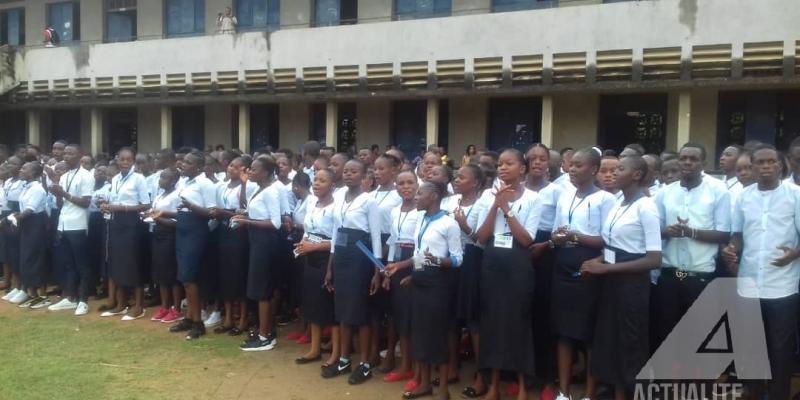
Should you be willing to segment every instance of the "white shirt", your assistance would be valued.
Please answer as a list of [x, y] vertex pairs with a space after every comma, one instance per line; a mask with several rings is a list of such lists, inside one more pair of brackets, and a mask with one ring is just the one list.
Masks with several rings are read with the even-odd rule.
[[727, 190], [731, 190], [735, 185], [739, 183], [738, 178], [737, 176], [734, 176], [730, 178], [724, 178], [723, 176], [725, 186]]
[[[541, 212], [538, 230], [548, 232], [553, 231], [557, 205], [559, 201], [561, 194], [566, 188], [558, 184], [550, 183], [538, 191], [540, 202], [541, 200]], [[573, 186], [570, 184], [568, 188]]]
[[[710, 180], [701, 180], [701, 184], [690, 190], [680, 184], [679, 180], [661, 189], [655, 199], [660, 217], [661, 228], [678, 223], [678, 218], [688, 221], [687, 225], [692, 229], [730, 232], [730, 194], [722, 182]], [[678, 268], [686, 271], [707, 273], [715, 271], [719, 245], [686, 238], [666, 238], [662, 253], [663, 266]]]
[[149, 194], [144, 176], [135, 172], [132, 167], [127, 175], [123, 176], [121, 172], [112, 178], [109, 203], [117, 205], [134, 206], [151, 203]]
[[743, 235], [743, 246], [738, 275], [738, 291], [741, 296], [751, 298], [783, 298], [798, 292], [798, 282], [800, 278], [800, 260], [796, 260], [786, 266], [780, 267], [770, 265], [773, 260], [784, 255], [777, 247], [782, 246], [797, 248], [800, 244], [800, 188], [783, 182], [775, 190], [760, 191], [757, 184], [749, 185], [739, 196], [734, 214], [732, 231]]
[[[95, 182], [92, 174], [79, 166], [61, 176], [59, 183], [63, 190], [74, 197], [80, 198], [92, 196]], [[84, 230], [88, 229], [88, 220], [89, 212], [88, 208], [80, 207], [64, 198], [59, 218], [58, 227], [58, 231]]]
[[292, 212], [293, 224], [304, 224], [306, 214], [308, 207], [308, 203], [317, 198], [312, 194], [308, 194], [305, 199], [302, 200], [298, 199]]
[[[476, 232], [478, 228], [478, 212], [479, 208], [478, 204], [480, 199], [476, 199], [471, 206], [462, 205], [462, 194], [454, 194], [443, 199], [440, 208], [448, 213], [448, 217], [455, 219], [455, 211], [460, 207], [466, 218], [467, 225], [471, 228], [472, 232]], [[468, 244], [476, 244], [473, 240], [469, 238], [466, 233], [460, 230], [461, 232], [461, 236], [462, 246]]]
[[318, 207], [318, 203], [319, 199], [309, 194], [305, 213], [304, 226], [305, 233], [303, 237], [308, 238], [310, 234], [330, 238], [333, 236], [334, 224], [334, 202], [329, 203], [324, 207]]
[[248, 205], [247, 210], [249, 218], [254, 220], [271, 221], [275, 229], [280, 229], [281, 225], [280, 193], [277, 185], [274, 183], [263, 189], [259, 188], [248, 200]]
[[92, 195], [91, 203], [89, 209], [90, 212], [100, 212], [99, 208], [97, 205], [97, 201], [102, 199], [103, 200], [108, 200], [110, 196], [111, 190], [111, 182], [106, 181], [101, 188], [94, 191]]
[[[514, 202], [509, 203], [510, 210], [514, 213], [517, 220], [529, 234], [532, 241], [535, 237], [539, 226], [541, 209], [541, 202], [537, 193], [525, 188], [522, 196]], [[487, 218], [488, 213], [495, 199], [494, 190], [486, 190], [478, 201], [481, 204], [478, 209], [478, 221], [477, 226], [482, 227]], [[511, 231], [502, 212], [499, 208], [496, 212], [495, 224], [493, 230], [493, 235], [509, 235]]]
[[281, 215], [290, 215], [294, 207], [293, 201], [294, 196], [291, 190], [291, 182], [287, 186], [278, 180], [274, 180], [274, 185], [279, 194], [280, 208]]
[[30, 209], [34, 213], [41, 213], [46, 211], [46, 200], [47, 194], [39, 181], [35, 180], [36, 181], [27, 182], [23, 185], [23, 189], [19, 197], [20, 207], [20, 211], [23, 212]]
[[593, 236], [601, 236], [601, 232], [603, 224], [607, 218], [609, 213], [616, 203], [614, 195], [600, 189], [598, 189], [582, 198], [577, 196], [577, 188], [565, 189], [559, 199], [556, 209], [553, 230], [566, 226], [569, 230], [577, 232], [584, 235]]
[[148, 193], [152, 202], [154, 200], [161, 190], [159, 186], [160, 175], [160, 171], [145, 177], [146, 184], [148, 188]]
[[19, 179], [7, 179], [3, 185], [5, 200], [3, 210], [11, 210], [7, 203], [10, 201], [17, 201], [18, 203], [25, 182]]
[[307, 167], [303, 167], [303, 171], [309, 178], [311, 183], [313, 184], [315, 177], [315, 172], [313, 166], [311, 167], [305, 168]]
[[400, 256], [397, 251], [397, 244], [414, 244], [414, 235], [417, 225], [417, 221], [420, 217], [422, 213], [413, 207], [410, 211], [402, 211], [402, 204], [394, 208], [391, 212], [392, 221], [390, 231], [390, 237], [388, 240], [389, 250], [387, 259], [392, 262], [403, 261], [396, 258]]
[[559, 177], [555, 179], [552, 183], [561, 186], [565, 189], [571, 188], [575, 188], [572, 184], [568, 173], [562, 173]]
[[[203, 208], [208, 208], [217, 207], [217, 188], [214, 183], [202, 174], [200, 174], [193, 178], [186, 181], [184, 185], [179, 191], [179, 196], [186, 199], [190, 203]], [[190, 211], [187, 209], [182, 209], [179, 211]]]
[[446, 217], [444, 213], [437, 214], [431, 217], [424, 214], [424, 212], [420, 212], [414, 232], [415, 254], [424, 254], [426, 251], [435, 257], [446, 258], [450, 257], [453, 269], [459, 267], [463, 260], [463, 250], [459, 236], [460, 230], [458, 224], [454, 219]]
[[659, 213], [654, 201], [651, 197], [642, 196], [632, 203], [623, 205], [624, 198], [616, 202], [604, 223], [602, 230], [602, 236], [606, 245], [633, 254], [644, 254], [650, 251], [661, 251], [661, 237]]
[[[346, 228], [364, 231], [369, 233], [371, 238], [371, 243], [374, 256], [378, 258], [382, 258], [381, 229], [381, 217], [375, 199], [368, 193], [362, 193], [350, 202], [348, 202], [346, 192], [334, 199], [334, 229], [332, 237], [333, 243], [336, 243], [337, 232], [339, 228]], [[331, 253], [334, 253], [335, 246], [331, 246]]]
[[254, 182], [248, 181], [245, 187], [244, 205], [245, 207], [242, 207], [241, 194], [241, 183], [233, 187], [229, 187], [230, 181], [226, 182], [219, 182], [217, 185], [217, 206], [227, 210], [235, 210], [246, 207], [247, 199], [249, 199], [258, 189], [258, 185]]
[[182, 202], [177, 189], [173, 189], [172, 191], [165, 195], [163, 189], [161, 194], [156, 197], [152, 205], [152, 209], [155, 210], [176, 213], [178, 212], [178, 208]]
[[370, 193], [376, 201], [381, 217], [381, 234], [390, 234], [390, 226], [392, 219], [391, 213], [393, 209], [402, 203], [402, 199], [394, 188], [387, 191], [382, 191], [376, 190]]

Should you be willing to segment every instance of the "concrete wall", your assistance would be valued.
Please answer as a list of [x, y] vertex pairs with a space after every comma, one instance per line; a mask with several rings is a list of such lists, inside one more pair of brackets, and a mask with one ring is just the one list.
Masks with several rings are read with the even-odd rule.
[[300, 146], [308, 140], [309, 132], [309, 103], [304, 103], [292, 102], [290, 103], [281, 103], [279, 109], [279, 143], [280, 147], [285, 147], [297, 152]]
[[219, 144], [223, 144], [227, 148], [231, 148], [232, 136], [232, 116], [233, 106], [228, 104], [214, 104], [210, 105], [206, 105], [204, 113], [205, 117], [205, 141], [206, 147], [210, 146], [214, 147]]
[[460, 158], [468, 144], [474, 144], [479, 150], [486, 146], [488, 99], [483, 97], [458, 97], [449, 99], [449, 124], [448, 151], [452, 158], [456, 159], [456, 163], [460, 162]]
[[357, 135], [356, 146], [359, 148], [363, 146], [369, 146], [373, 144], [379, 144], [384, 145], [390, 143], [391, 127], [391, 101], [382, 99], [374, 99], [367, 101], [361, 101], [357, 102]]
[[690, 133], [690, 140], [704, 145], [708, 153], [707, 168], [712, 170], [716, 165], [716, 150], [717, 119], [718, 99], [718, 91], [714, 89], [698, 89], [692, 91], [692, 99], [690, 123], [691, 128]]
[[138, 107], [137, 111], [138, 147], [138, 151], [143, 152], [155, 152], [161, 149], [161, 119], [160, 106], [155, 105], [143, 105]]
[[551, 147], [558, 149], [565, 147], [581, 148], [597, 144], [597, 139], [599, 108], [599, 95], [594, 93], [576, 93], [572, 94], [553, 95], [553, 142]]

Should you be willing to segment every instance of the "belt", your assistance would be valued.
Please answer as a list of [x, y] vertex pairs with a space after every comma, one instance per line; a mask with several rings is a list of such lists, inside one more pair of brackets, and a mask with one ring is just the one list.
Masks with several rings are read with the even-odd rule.
[[673, 274], [678, 280], [683, 281], [686, 277], [699, 278], [713, 278], [715, 274], [714, 272], [698, 272], [688, 271], [673, 267], [666, 267], [661, 270], [667, 274]]

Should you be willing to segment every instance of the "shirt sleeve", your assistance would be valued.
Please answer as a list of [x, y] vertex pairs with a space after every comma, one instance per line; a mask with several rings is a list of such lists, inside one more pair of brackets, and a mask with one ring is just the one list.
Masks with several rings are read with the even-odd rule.
[[143, 176], [139, 175], [140, 178], [136, 180], [136, 192], [138, 199], [139, 204], [151, 204], [149, 191], [145, 180]]
[[47, 194], [41, 185], [36, 185], [28, 191], [28, 199], [27, 197], [24, 211], [29, 210], [36, 213], [38, 209], [46, 209], [46, 200]]
[[260, 199], [263, 203], [263, 205], [267, 212], [269, 220], [273, 225], [274, 229], [280, 229], [281, 225], [281, 217], [280, 210], [279, 193], [273, 190], [265, 189], [263, 194]]
[[334, 200], [333, 206], [334, 214], [332, 218], [332, 227], [333, 227], [331, 235], [331, 242], [330, 253], [334, 253], [337, 241], [338, 230], [341, 225], [341, 221], [337, 221], [335, 210], [337, 210], [339, 205], [338, 206], [338, 201]]
[[387, 258], [390, 262], [394, 260], [395, 247], [395, 243], [397, 242], [399, 232], [395, 232], [394, 223], [395, 219], [399, 217], [399, 212], [396, 212], [397, 209], [393, 209], [390, 213], [391, 218], [390, 219], [390, 228], [389, 226], [390, 235], [387, 244], [389, 248]]
[[562, 202], [560, 196], [559, 197], [556, 204], [555, 211], [555, 215], [553, 227], [552, 231], [554, 232], [559, 228], [565, 225], [564, 222], [562, 214]]
[[662, 251], [661, 240], [661, 233], [659, 217], [657, 208], [651, 202], [643, 202], [639, 209], [639, 217], [643, 227], [645, 247], [645, 251]]
[[664, 200], [666, 190], [661, 190], [657, 192], [655, 198], [655, 202], [659, 216], [660, 225], [661, 229], [666, 227], [666, 208], [664, 203], [665, 199]]
[[[481, 198], [476, 202], [476, 206], [478, 206], [477, 212], [477, 216], [476, 231], [480, 229], [486, 221], [491, 204], [489, 203], [489, 199], [493, 199], [493, 197], [485, 196], [487, 197], [481, 196]], [[492, 231], [495, 229], [492, 227]]]
[[202, 192], [204, 204], [204, 208], [213, 208], [218, 206], [217, 198], [217, 194], [219, 186], [213, 183], [209, 183], [203, 187]]
[[731, 221], [731, 233], [742, 233], [743, 229], [743, 225], [744, 217], [742, 205], [743, 201], [743, 196], [744, 192], [741, 192], [733, 208], [732, 216]]
[[726, 190], [721, 189], [714, 213], [714, 230], [721, 232], [731, 232], [731, 194]]
[[365, 201], [364, 206], [366, 210], [367, 214], [369, 230], [371, 238], [373, 252], [376, 258], [382, 258], [381, 231], [381, 220], [380, 211], [375, 201], [371, 198], [370, 198]]
[[81, 180], [81, 184], [79, 188], [79, 197], [91, 197], [93, 193], [95, 182], [93, 175], [90, 173], [84, 173]]
[[460, 238], [460, 229], [457, 223], [454, 223], [454, 220], [450, 220], [448, 226], [446, 234], [449, 255], [451, 262], [453, 268], [459, 268], [463, 260], [463, 249]]
[[529, 234], [531, 240], [534, 240], [536, 236], [540, 220], [542, 204], [540, 197], [536, 196], [533, 200], [528, 202], [529, 210], [524, 221], [520, 221], [525, 229]]

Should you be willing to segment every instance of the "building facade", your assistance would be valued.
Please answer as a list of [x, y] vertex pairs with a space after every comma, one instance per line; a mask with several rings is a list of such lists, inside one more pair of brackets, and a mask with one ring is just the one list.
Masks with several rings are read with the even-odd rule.
[[[249, 150], [266, 145], [296, 149], [306, 140], [315, 139], [340, 147], [396, 144], [411, 153], [428, 143], [438, 143], [458, 157], [469, 143], [481, 148], [522, 147], [540, 141], [556, 148], [595, 145], [616, 149], [635, 141], [656, 152], [691, 140], [705, 144], [709, 150], [752, 139], [784, 145], [800, 133], [800, 4], [797, 0], [645, 0], [639, 1], [557, 0], [0, 0], [0, 91], [0, 142], [11, 144], [25, 142], [44, 145], [56, 139], [80, 142], [94, 153], [113, 151], [130, 144], [143, 151], [188, 145], [205, 148], [221, 145]], [[237, 34], [218, 33], [217, 18], [229, 6], [238, 20]], [[61, 43], [45, 46], [42, 32], [51, 26], [57, 33]]]

